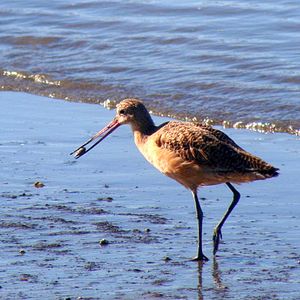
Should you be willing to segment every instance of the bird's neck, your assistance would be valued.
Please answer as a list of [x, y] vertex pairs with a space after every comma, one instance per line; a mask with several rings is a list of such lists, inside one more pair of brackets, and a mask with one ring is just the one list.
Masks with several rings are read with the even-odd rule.
[[155, 132], [156, 131], [156, 127], [154, 123], [150, 124], [149, 123], [146, 127], [145, 124], [139, 124], [137, 127], [137, 124], [132, 125], [132, 130], [135, 136], [137, 135], [142, 136], [148, 136]]
[[155, 131], [156, 127], [148, 111], [145, 111], [144, 113], [136, 117], [134, 121], [131, 123], [131, 127], [134, 134], [146, 135], [150, 135]]
[[134, 135], [135, 141], [137, 144], [141, 144], [142, 143], [151, 135], [157, 130], [157, 128], [154, 123], [152, 119], [149, 114], [149, 118], [146, 118], [142, 120], [137, 120], [133, 123], [131, 125], [132, 130]]

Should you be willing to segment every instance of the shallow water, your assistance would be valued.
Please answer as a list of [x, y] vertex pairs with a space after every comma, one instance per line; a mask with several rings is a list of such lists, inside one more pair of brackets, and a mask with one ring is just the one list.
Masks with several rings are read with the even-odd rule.
[[275, 2], [247, 1], [168, 1], [98, 1], [74, 0], [36, 1], [3, 0], [0, 4], [0, 25], [0, 85], [3, 90], [24, 91], [59, 98], [88, 102], [103, 102], [108, 99], [117, 101], [130, 96], [143, 98], [149, 107], [158, 114], [194, 118], [228, 126], [243, 127], [263, 131], [285, 131], [299, 135], [300, 123], [300, 20], [300, 10], [298, 1], [279, 0]]
[[[207, 187], [199, 191], [205, 216], [204, 225], [204, 252], [211, 260], [203, 266], [189, 260], [196, 252], [196, 223], [192, 197], [189, 193], [176, 183], [160, 174], [143, 159], [134, 146], [129, 128], [123, 126], [107, 140], [81, 159], [75, 161], [68, 153], [112, 118], [113, 113], [95, 105], [76, 104], [23, 94], [9, 93], [0, 93], [1, 108], [0, 115], [0, 126], [4, 129], [0, 141], [1, 220], [0, 225], [1, 248], [0, 257], [0, 298], [5, 299], [104, 299], [256, 299], [299, 299], [300, 258], [299, 237], [299, 185], [295, 183], [299, 168], [299, 150], [297, 137], [285, 134], [267, 134], [228, 129], [227, 133], [243, 147], [262, 157], [281, 169], [280, 176], [271, 180], [243, 185], [237, 188], [243, 194], [240, 202], [224, 226], [223, 239], [217, 259], [213, 261], [211, 240], [213, 229], [231, 200], [231, 192], [224, 186]], [[35, 181], [41, 181], [46, 185], [39, 189], [34, 187]], [[110, 243], [105, 246], [98, 245], [103, 238]], [[156, 122], [164, 121], [157, 117]]]

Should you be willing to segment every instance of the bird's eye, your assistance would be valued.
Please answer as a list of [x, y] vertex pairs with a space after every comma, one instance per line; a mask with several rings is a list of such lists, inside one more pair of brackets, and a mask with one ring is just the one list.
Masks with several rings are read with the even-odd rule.
[[125, 114], [125, 110], [123, 109], [119, 111], [119, 114], [124, 115]]

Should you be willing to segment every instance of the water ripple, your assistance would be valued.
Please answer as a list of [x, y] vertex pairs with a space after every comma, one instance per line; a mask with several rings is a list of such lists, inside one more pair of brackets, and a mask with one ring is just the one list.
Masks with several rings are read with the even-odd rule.
[[[149, 107], [158, 114], [201, 120], [209, 119], [216, 124], [244, 124], [246, 128], [255, 129], [261, 124], [272, 124], [270, 131], [299, 132], [300, 124], [300, 70], [299, 50], [300, 46], [300, 11], [296, 1], [269, 3], [242, 0], [238, 2], [221, 0], [217, 2], [197, 1], [119, 1], [63, 1], [59, 0], [50, 2], [32, 1], [25, 6], [16, 1], [3, 0], [0, 4], [1, 27], [0, 40], [0, 90], [22, 91], [70, 100], [97, 103], [110, 99], [117, 102], [123, 98], [131, 96], [143, 98]], [[260, 128], [270, 128], [264, 125]]]

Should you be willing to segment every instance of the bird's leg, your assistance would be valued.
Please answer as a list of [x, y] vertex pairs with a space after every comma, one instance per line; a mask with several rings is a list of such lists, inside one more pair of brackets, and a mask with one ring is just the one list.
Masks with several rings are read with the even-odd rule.
[[214, 247], [213, 252], [214, 256], [218, 250], [220, 239], [222, 239], [222, 234], [221, 230], [226, 220], [238, 202], [240, 198], [240, 194], [228, 181], [226, 184], [233, 193], [233, 199], [230, 205], [220, 221], [216, 227], [215, 226], [213, 237], [213, 241]]
[[193, 197], [195, 202], [196, 214], [198, 222], [198, 243], [197, 256], [193, 258], [193, 260], [198, 261], [208, 261], [208, 258], [203, 254], [202, 247], [202, 228], [203, 218], [203, 214], [198, 198], [197, 193], [196, 191], [192, 191]]

